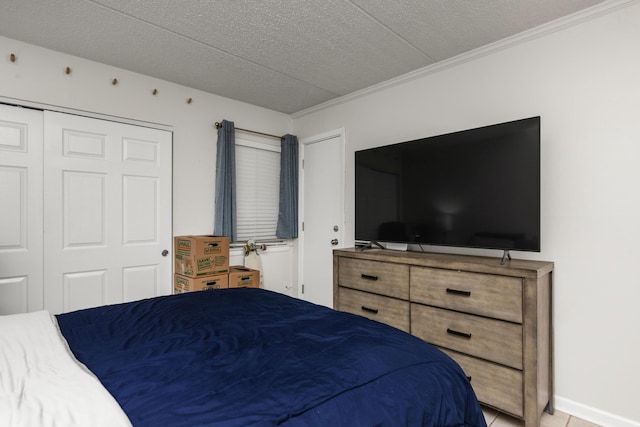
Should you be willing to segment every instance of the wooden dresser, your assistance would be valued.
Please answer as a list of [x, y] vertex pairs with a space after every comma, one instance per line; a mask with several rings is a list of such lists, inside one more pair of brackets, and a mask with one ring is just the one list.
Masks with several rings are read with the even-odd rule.
[[512, 260], [500, 265], [500, 258], [495, 258], [429, 253], [392, 251], [379, 249], [343, 249], [334, 251], [334, 308], [361, 315], [399, 328], [439, 347], [459, 363], [469, 378], [481, 403], [524, 420], [527, 427], [538, 427], [543, 409], [553, 413], [552, 298], [552, 262]]

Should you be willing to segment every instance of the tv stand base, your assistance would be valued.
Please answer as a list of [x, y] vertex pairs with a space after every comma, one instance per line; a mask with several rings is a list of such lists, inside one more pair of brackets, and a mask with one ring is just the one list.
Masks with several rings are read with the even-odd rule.
[[503, 255], [501, 259], [500, 265], [504, 265], [505, 263], [505, 259], [509, 258], [507, 259], [510, 261], [511, 261], [511, 257], [510, 252], [509, 250], [504, 250], [504, 251]]
[[385, 249], [385, 247], [378, 242], [376, 241], [371, 241], [365, 245], [361, 246], [359, 249], [362, 251], [373, 248], [373, 246], [376, 246], [381, 249]]

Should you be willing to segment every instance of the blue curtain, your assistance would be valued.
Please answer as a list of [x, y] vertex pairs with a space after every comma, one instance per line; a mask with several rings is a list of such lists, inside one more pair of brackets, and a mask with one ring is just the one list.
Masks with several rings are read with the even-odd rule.
[[231, 241], [236, 241], [237, 234], [236, 221], [236, 196], [235, 191], [236, 187], [235, 176], [235, 129], [234, 122], [223, 120], [218, 130], [216, 165], [215, 202], [215, 206], [214, 235], [229, 236]]
[[298, 140], [296, 136], [287, 134], [281, 138], [280, 182], [279, 211], [276, 235], [279, 238], [294, 238], [298, 237]]

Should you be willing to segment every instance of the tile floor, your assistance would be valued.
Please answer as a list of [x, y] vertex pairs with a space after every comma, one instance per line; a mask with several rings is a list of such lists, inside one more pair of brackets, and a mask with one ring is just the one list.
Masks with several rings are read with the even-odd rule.
[[[599, 427], [598, 425], [578, 418], [559, 411], [555, 409], [554, 415], [550, 415], [545, 412], [542, 417], [540, 425], [542, 427]], [[483, 411], [488, 427], [523, 427], [524, 423], [520, 420], [516, 419], [487, 407], [482, 407]]]

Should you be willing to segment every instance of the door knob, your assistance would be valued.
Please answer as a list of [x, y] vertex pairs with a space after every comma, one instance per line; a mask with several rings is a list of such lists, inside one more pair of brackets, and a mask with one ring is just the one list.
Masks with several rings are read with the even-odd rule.
[[339, 242], [338, 239], [332, 239], [331, 242], [332, 245], [334, 246], [338, 245]]
[[165, 257], [169, 254], [169, 251], [165, 249], [165, 251], [164, 249], [161, 254], [164, 258]]

